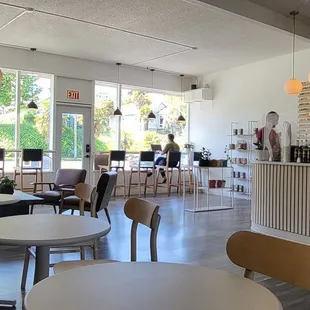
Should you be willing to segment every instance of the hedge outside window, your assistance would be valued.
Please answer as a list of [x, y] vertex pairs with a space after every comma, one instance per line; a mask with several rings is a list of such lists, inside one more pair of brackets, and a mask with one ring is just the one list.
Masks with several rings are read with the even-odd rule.
[[95, 89], [95, 96], [94, 119], [94, 126], [95, 146], [95, 150], [98, 152], [113, 150], [118, 148], [117, 144], [118, 120], [114, 117], [112, 117], [113, 113], [116, 108], [117, 96], [117, 87], [113, 85], [107, 84], [96, 84]]

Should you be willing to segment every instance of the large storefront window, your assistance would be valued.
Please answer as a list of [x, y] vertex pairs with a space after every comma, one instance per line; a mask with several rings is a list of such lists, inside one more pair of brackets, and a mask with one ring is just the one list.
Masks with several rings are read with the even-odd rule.
[[110, 151], [109, 150], [117, 149], [117, 137], [118, 121], [116, 117], [112, 117], [114, 111], [117, 105], [117, 87], [105, 84], [96, 84], [95, 89], [95, 96], [94, 119], [94, 125], [95, 147], [96, 152]]
[[[52, 128], [50, 120], [51, 110], [51, 78], [47, 75], [40, 75], [7, 70], [3, 70], [3, 74], [2, 86], [0, 89], [0, 147], [6, 148], [6, 170], [11, 172], [16, 164], [16, 159], [21, 153], [17, 151], [22, 148], [40, 148], [47, 150], [52, 149]], [[44, 169], [52, 169], [52, 154], [47, 152], [44, 156]], [[27, 106], [32, 99], [38, 106], [37, 110], [28, 109]]]
[[[142, 150], [150, 150], [152, 144], [160, 144], [164, 145], [167, 141], [167, 134], [172, 133], [175, 135], [175, 140], [182, 148], [187, 138], [185, 124], [180, 124], [177, 120], [181, 113], [187, 119], [187, 114], [186, 103], [184, 103], [181, 96], [169, 95], [168, 94], [154, 93], [146, 91], [127, 88], [122, 88], [122, 111], [123, 115], [121, 125], [121, 148], [127, 151], [131, 151], [138, 152]], [[152, 110], [157, 119], [152, 120], [148, 120], [148, 115]]]

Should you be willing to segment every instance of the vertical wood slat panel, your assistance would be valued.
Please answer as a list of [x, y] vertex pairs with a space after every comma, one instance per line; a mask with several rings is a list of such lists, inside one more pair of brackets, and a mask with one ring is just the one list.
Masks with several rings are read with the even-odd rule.
[[291, 191], [292, 181], [291, 183], [292, 177], [292, 168], [293, 167], [289, 166], [287, 168], [287, 206], [286, 204], [287, 210], [286, 215], [287, 231], [291, 231]]
[[310, 192], [309, 194], [310, 186], [310, 169], [308, 166], [307, 168], [307, 176], [306, 189], [307, 187], [306, 196], [307, 194], [306, 201], [306, 220], [305, 218], [306, 224], [306, 236], [310, 236], [310, 202]]
[[295, 168], [296, 167], [291, 167], [291, 186], [290, 191], [291, 195], [290, 204], [290, 216], [291, 214], [290, 223], [291, 225], [290, 232], [294, 232], [294, 221], [295, 217], [294, 208], [294, 201], [295, 197], [294, 193], [295, 189], [295, 180], [293, 172], [293, 168]]
[[298, 233], [298, 222], [299, 212], [298, 208], [299, 204], [299, 177], [300, 172], [299, 171], [299, 167], [295, 167], [295, 179], [294, 196], [295, 196], [294, 203], [294, 228], [293, 232], [296, 233]]
[[302, 197], [303, 199], [302, 193], [303, 185], [302, 187], [303, 173], [303, 167], [299, 167], [298, 170], [298, 229], [297, 231], [300, 235], [302, 232], [302, 210], [303, 202]]
[[307, 167], [303, 167], [303, 171], [302, 186], [302, 229], [301, 234], [306, 235], [306, 212], [307, 204], [306, 206], [307, 200], [307, 172], [308, 168]]
[[277, 220], [277, 224], [276, 229], [283, 229], [284, 206], [283, 203], [284, 185], [286, 182], [283, 177], [284, 177], [283, 172], [285, 166], [281, 165], [278, 165], [277, 167], [278, 171], [277, 176], [276, 185], [277, 205], [273, 208], [276, 208]]
[[265, 208], [266, 203], [265, 198], [265, 185], [266, 187], [265, 178], [265, 165], [266, 164], [262, 165], [262, 173], [261, 177], [262, 191], [261, 195], [262, 200], [261, 202], [262, 208], [261, 221], [261, 225], [264, 225]]
[[[272, 190], [271, 192], [272, 196], [271, 205], [274, 207], [271, 207], [272, 215], [272, 227], [276, 227], [277, 226], [277, 222], [276, 209], [277, 201], [276, 191]], [[277, 185], [276, 181], [277, 175], [277, 167], [275, 166], [272, 172], [272, 184], [275, 184], [270, 186], [272, 186], [272, 187]]]
[[288, 204], [288, 198], [287, 194], [288, 190], [288, 168], [289, 168], [286, 164], [284, 167], [283, 178], [284, 182], [283, 191], [284, 192], [282, 204], [283, 204], [283, 226], [282, 226], [284, 230], [287, 230], [287, 222]]

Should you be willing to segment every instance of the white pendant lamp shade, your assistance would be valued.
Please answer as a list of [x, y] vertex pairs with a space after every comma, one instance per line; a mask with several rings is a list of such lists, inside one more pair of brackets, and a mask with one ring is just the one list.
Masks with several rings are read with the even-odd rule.
[[289, 80], [288, 80], [285, 85], [285, 92], [290, 95], [297, 95], [301, 92], [302, 88], [302, 82], [297, 79], [293, 78]]
[[296, 23], [296, 15], [300, 14], [299, 13], [298, 11], [294, 11], [290, 12], [290, 15], [293, 16], [293, 42], [292, 47], [293, 45], [292, 56], [292, 78], [286, 82], [285, 87], [284, 86], [285, 92], [289, 95], [297, 95], [301, 92], [302, 88], [302, 84], [301, 81], [295, 78], [295, 43], [296, 29], [295, 31]]

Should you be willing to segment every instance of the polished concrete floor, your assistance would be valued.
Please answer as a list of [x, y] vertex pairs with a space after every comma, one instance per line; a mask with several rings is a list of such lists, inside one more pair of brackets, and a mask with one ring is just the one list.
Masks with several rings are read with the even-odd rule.
[[[196, 213], [183, 212], [182, 198], [175, 196], [168, 197], [162, 196], [155, 198], [148, 199], [154, 201], [160, 205], [160, 212], [162, 219], [158, 236], [158, 260], [164, 262], [174, 262], [208, 266], [242, 274], [242, 270], [232, 264], [225, 254], [225, 245], [228, 238], [234, 231], [250, 229], [250, 210], [248, 201], [235, 200], [235, 208], [231, 210]], [[123, 211], [124, 200], [118, 199], [111, 202], [110, 211], [112, 222], [112, 229], [108, 236], [101, 239], [100, 252], [100, 257], [126, 261], [130, 261], [130, 245], [129, 241], [130, 229], [130, 221], [124, 216]], [[19, 290], [23, 259], [23, 247], [7, 247], [1, 246], [0, 251], [0, 298], [13, 298], [18, 300], [17, 308], [21, 310], [23, 293]], [[271, 290], [280, 300], [285, 310], [299, 310], [310, 309], [310, 293], [296, 288], [281, 282], [258, 275], [255, 279]], [[145, 261], [149, 260], [149, 232], [147, 228], [140, 226], [138, 237], [138, 260]], [[78, 254], [67, 254], [63, 255], [52, 255], [51, 261], [55, 262], [60, 260], [73, 259], [78, 259]], [[33, 261], [32, 259], [27, 282], [27, 290], [31, 289], [33, 278]], [[52, 208], [37, 206], [34, 213], [53, 213]], [[104, 211], [99, 217], [105, 219]]]

